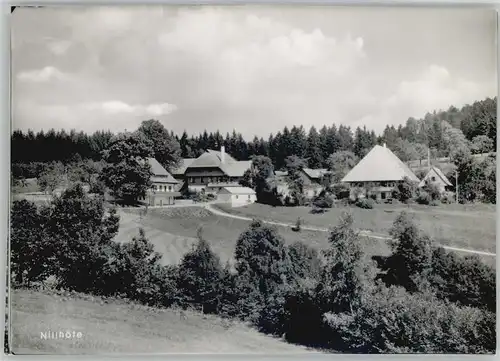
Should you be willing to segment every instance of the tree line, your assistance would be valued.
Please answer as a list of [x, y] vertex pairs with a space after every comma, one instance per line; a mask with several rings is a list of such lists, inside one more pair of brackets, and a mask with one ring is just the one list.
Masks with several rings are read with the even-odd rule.
[[101, 197], [86, 193], [78, 183], [46, 205], [37, 205], [25, 200], [13, 202], [11, 217], [11, 274], [13, 287], [61, 289], [107, 297], [118, 297], [157, 307], [193, 308], [205, 313], [250, 323], [262, 332], [283, 337], [289, 342], [336, 351], [360, 353], [493, 353], [496, 347], [495, 270], [474, 256], [460, 257], [434, 246], [433, 240], [421, 232], [408, 214], [403, 212], [395, 219], [391, 232], [393, 240], [389, 257], [366, 258], [361, 249], [362, 238], [353, 228], [353, 217], [345, 213], [329, 233], [329, 246], [321, 252], [300, 242], [289, 244], [274, 227], [255, 219], [238, 237], [234, 254], [234, 264], [223, 265], [199, 229], [197, 244], [183, 256], [179, 264], [165, 266], [142, 230], [129, 242], [115, 242], [114, 238], [118, 231], [119, 217], [114, 209], [106, 208]]
[[[352, 128], [345, 125], [324, 126], [319, 129], [313, 126], [308, 131], [302, 126], [287, 127], [266, 139], [255, 136], [250, 142], [235, 130], [224, 135], [218, 131], [212, 132], [205, 131], [197, 135], [189, 135], [185, 132], [179, 136], [170, 131], [162, 132], [152, 131], [160, 143], [166, 141], [177, 150], [175, 154], [183, 158], [192, 158], [198, 156], [207, 149], [218, 149], [224, 145], [227, 152], [238, 160], [249, 160], [252, 156], [265, 155], [271, 159], [277, 170], [286, 167], [285, 159], [289, 155], [294, 155], [307, 160], [307, 166], [313, 168], [327, 167], [329, 155], [342, 151], [352, 152], [356, 157], [361, 158], [376, 144], [384, 143], [404, 161], [426, 159], [429, 148], [433, 157], [443, 157], [451, 155], [449, 143], [460, 137], [474, 153], [482, 153], [494, 150], [496, 143], [496, 98], [476, 102], [459, 109], [453, 106], [445, 111], [428, 113], [421, 119], [409, 118], [405, 125], [393, 126], [387, 125], [382, 134], [376, 135], [374, 131], [363, 127]], [[74, 157], [97, 160], [102, 159], [102, 152], [109, 146], [114, 134], [109, 131], [99, 131], [89, 135], [81, 132], [52, 129], [48, 131], [32, 132], [14, 131], [11, 139], [12, 163], [49, 162], [53, 161], [68, 162]], [[162, 141], [158, 138], [159, 133], [166, 139]]]

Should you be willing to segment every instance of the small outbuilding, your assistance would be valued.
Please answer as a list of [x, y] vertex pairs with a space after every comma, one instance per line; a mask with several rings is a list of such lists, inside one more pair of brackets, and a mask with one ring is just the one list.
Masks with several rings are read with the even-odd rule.
[[241, 206], [253, 203], [256, 201], [256, 194], [254, 190], [250, 188], [246, 187], [224, 187], [218, 192], [217, 196], [217, 200], [222, 203], [228, 203], [234, 206]]
[[453, 185], [440, 169], [434, 166], [432, 166], [426, 175], [419, 184], [419, 187], [423, 187], [427, 184], [436, 184], [439, 189], [441, 193], [449, 190]]

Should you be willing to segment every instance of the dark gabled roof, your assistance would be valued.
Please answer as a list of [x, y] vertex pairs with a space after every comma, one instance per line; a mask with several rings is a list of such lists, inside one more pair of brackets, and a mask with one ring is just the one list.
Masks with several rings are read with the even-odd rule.
[[328, 170], [323, 168], [319, 169], [303, 168], [304, 173], [310, 178], [313, 179], [319, 179], [323, 176], [328, 173]]
[[153, 175], [150, 179], [154, 182], [169, 183], [175, 184], [179, 182], [154, 158], [147, 158], [149, 164], [150, 164]]
[[195, 158], [184, 158], [183, 160], [182, 158], [177, 167], [171, 170], [171, 174], [176, 175], [183, 175], [188, 167], [197, 159]]
[[224, 158], [224, 162], [222, 162], [222, 155], [220, 151], [208, 150], [193, 161], [185, 169], [192, 168], [206, 168], [217, 167], [221, 169], [227, 176], [234, 177], [242, 177], [246, 170], [250, 168], [252, 161], [237, 161], [232, 157], [229, 154], [225, 153]]

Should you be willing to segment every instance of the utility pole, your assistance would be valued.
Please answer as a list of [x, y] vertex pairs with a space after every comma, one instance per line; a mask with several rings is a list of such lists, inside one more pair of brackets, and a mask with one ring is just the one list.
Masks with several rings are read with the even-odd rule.
[[458, 170], [456, 170], [456, 201], [457, 205], [459, 203], [458, 198], [458, 190], [459, 192], [458, 185]]

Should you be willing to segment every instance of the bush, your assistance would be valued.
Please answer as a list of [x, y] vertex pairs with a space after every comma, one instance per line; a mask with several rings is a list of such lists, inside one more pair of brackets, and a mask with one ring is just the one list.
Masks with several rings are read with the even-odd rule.
[[316, 208], [326, 209], [328, 208], [332, 208], [334, 201], [332, 197], [327, 194], [325, 194], [318, 196], [313, 202], [313, 206]]
[[238, 291], [241, 296], [239, 300], [238, 308], [242, 317], [251, 321], [256, 321], [261, 311], [266, 307], [266, 303], [270, 296], [282, 285], [292, 281], [294, 276], [291, 260], [284, 240], [279, 234], [275, 228], [264, 224], [260, 221], [254, 220], [248, 229], [239, 236], [235, 249], [236, 269], [238, 273]]
[[296, 221], [294, 228], [293, 226], [292, 229], [293, 231], [298, 232], [301, 230], [301, 219], [299, 216]]
[[483, 308], [491, 312], [496, 312], [496, 294], [495, 269], [487, 265], [476, 256], [459, 257], [455, 253], [446, 251], [440, 247], [433, 250], [432, 261], [432, 265], [433, 271], [431, 279], [431, 283], [435, 290], [438, 297], [442, 299], [457, 303], [464, 306]]
[[95, 287], [91, 293], [102, 295], [120, 295], [147, 305], [168, 307], [175, 302], [176, 290], [175, 286], [176, 268], [161, 265], [161, 255], [154, 251], [154, 247], [145, 236], [144, 230], [139, 228], [139, 235], [135, 237], [129, 242], [121, 244], [113, 242], [105, 253], [106, 260], [98, 272]]
[[298, 241], [288, 246], [288, 253], [290, 257], [292, 268], [295, 275], [295, 279], [318, 279], [321, 269], [321, 262], [316, 248], [310, 247], [304, 244], [303, 242]]
[[451, 204], [456, 202], [455, 195], [453, 192], [444, 192], [442, 196], [441, 197], [441, 202], [444, 204]]
[[180, 292], [181, 304], [185, 305], [189, 304], [201, 307], [203, 313], [217, 313], [219, 309], [220, 293], [220, 286], [222, 278], [222, 267], [218, 256], [214, 254], [206, 240], [202, 236], [200, 231], [197, 245], [193, 250], [185, 254], [179, 266], [177, 282], [177, 287]]
[[350, 191], [349, 187], [345, 184], [341, 183], [336, 183], [338, 184], [335, 184], [331, 187], [333, 195], [334, 195], [336, 199], [345, 199], [349, 198], [350, 192]]
[[494, 314], [476, 309], [459, 307], [440, 301], [433, 297], [420, 294], [409, 294], [399, 288], [386, 288], [382, 286], [374, 293], [366, 296], [360, 307], [350, 313], [337, 314], [329, 313], [325, 315], [325, 322], [342, 338], [344, 348], [350, 352], [365, 353], [492, 353], [495, 349], [495, 318]]
[[432, 255], [431, 240], [419, 230], [411, 218], [406, 212], [402, 212], [395, 220], [389, 233], [393, 239], [390, 244], [392, 252], [385, 262], [385, 269], [382, 270], [386, 272], [382, 279], [389, 285], [403, 286], [407, 291], [417, 291], [422, 289], [425, 285], [428, 276], [432, 268]]
[[365, 209], [372, 209], [373, 207], [373, 201], [370, 199], [365, 199], [361, 198], [357, 200], [355, 204], [357, 207]]
[[430, 194], [423, 190], [420, 190], [417, 196], [416, 201], [418, 204], [425, 205], [429, 205], [431, 201], [432, 200]]
[[326, 212], [326, 209], [322, 208], [313, 207], [310, 212], [310, 213], [315, 214], [322, 214]]
[[15, 276], [12, 280], [15, 286], [25, 286], [29, 287], [33, 282], [44, 281], [51, 273], [51, 260], [53, 253], [52, 242], [44, 235], [43, 226], [46, 222], [45, 214], [33, 203], [26, 200], [13, 201], [11, 216], [10, 249], [11, 272]]
[[415, 192], [416, 186], [415, 182], [411, 181], [408, 177], [404, 177], [403, 181], [399, 182], [393, 192], [393, 198], [395, 198], [404, 203], [406, 203], [412, 199]]

